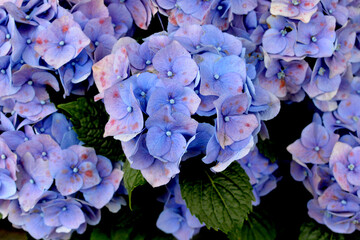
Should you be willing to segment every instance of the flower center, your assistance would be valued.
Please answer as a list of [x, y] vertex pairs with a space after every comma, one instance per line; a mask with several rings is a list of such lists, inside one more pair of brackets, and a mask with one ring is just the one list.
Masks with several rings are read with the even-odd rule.
[[314, 149], [314, 150], [318, 152], [320, 149], [317, 145]]
[[48, 154], [46, 152], [42, 152], [42, 156], [46, 156]]
[[73, 167], [73, 172], [76, 173], [80, 170], [76, 167], [74, 169]]
[[2, 154], [1, 157], [1, 159], [5, 160], [7, 158], [5, 154]]
[[323, 67], [320, 67], [318, 71], [318, 75], [323, 76], [326, 71]]
[[34, 184], [34, 180], [32, 179], [31, 179], [28, 181], [32, 184]]
[[127, 110], [130, 114], [133, 110], [134, 109], [130, 106], [129, 107], [128, 105]]
[[174, 76], [173, 75], [172, 71], [168, 71], [167, 74], [168, 77]]
[[214, 77], [214, 79], [218, 80], [220, 76], [217, 74], [215, 74]]
[[31, 39], [27, 39], [26, 42], [27, 44], [31, 44], [32, 42], [32, 40]]
[[31, 86], [32, 84], [33, 86], [33, 81], [30, 80], [26, 83]]
[[3, 75], [4, 73], [5, 75], [6, 71], [5, 69], [1, 69], [0, 71]]
[[312, 42], [317, 42], [317, 38], [314, 36], [312, 36], [311, 39]]
[[60, 46], [64, 46], [65, 44], [65, 42], [64, 41], [60, 41], [59, 44]]
[[220, 11], [223, 9], [223, 6], [220, 5], [216, 8]]
[[100, 45], [99, 44], [99, 42], [97, 41], [93, 44], [96, 46]]
[[355, 167], [354, 164], [349, 164], [348, 167], [349, 170], [352, 171], [353, 171]]
[[347, 203], [347, 201], [346, 200], [342, 200], [341, 203], [342, 205], [346, 205]]
[[170, 132], [172, 131], [166, 131], [166, 135], [169, 137], [170, 137], [172, 133]]
[[146, 63], [146, 65], [150, 65], [152, 63], [151, 60], [147, 60]]
[[286, 75], [285, 74], [283, 71], [281, 71], [278, 73], [277, 74], [278, 79], [284, 79]]
[[10, 39], [11, 37], [11, 35], [9, 34], [7, 34], [5, 35], [6, 39]]
[[292, 0], [293, 5], [296, 6], [300, 4], [300, 1], [298, 0]]
[[171, 104], [175, 104], [175, 100], [174, 99], [170, 99], [169, 102]]
[[230, 120], [230, 119], [227, 115], [224, 119], [225, 122], [229, 122]]

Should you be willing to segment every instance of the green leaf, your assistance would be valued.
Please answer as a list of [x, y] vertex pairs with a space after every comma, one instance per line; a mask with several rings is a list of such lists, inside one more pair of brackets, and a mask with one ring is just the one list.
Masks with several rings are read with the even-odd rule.
[[118, 161], [125, 158], [121, 146], [121, 142], [110, 137], [103, 138], [103, 136], [106, 123], [108, 120], [108, 116], [105, 110], [104, 104], [101, 101], [95, 102], [91, 99], [81, 97], [75, 101], [63, 104], [59, 104], [57, 107], [63, 110], [69, 115], [75, 131], [78, 135], [79, 140], [84, 142], [85, 146], [92, 147], [96, 150], [97, 154], [102, 155], [107, 157], [113, 161]]
[[329, 229], [327, 227], [314, 222], [307, 222], [309, 223], [305, 223], [301, 226], [300, 231], [299, 240], [344, 240], [345, 238], [344, 236], [340, 234], [334, 233]]
[[100, 230], [100, 229], [97, 228], [93, 230], [91, 234], [90, 240], [110, 240], [110, 239], [105, 233]]
[[266, 240], [274, 240], [276, 237], [276, 230], [274, 224], [267, 219], [267, 216], [261, 215], [257, 213], [253, 212], [249, 216], [248, 220], [244, 222], [243, 226], [241, 227], [236, 228], [228, 234], [228, 238], [231, 240], [259, 240], [257, 239]]
[[252, 187], [249, 182], [249, 178], [245, 172], [237, 162], [233, 163], [225, 170], [216, 174], [211, 172], [208, 165], [200, 164], [201, 161], [197, 159], [190, 159], [183, 164], [180, 175], [180, 184], [182, 196], [186, 202], [187, 206], [194, 215], [209, 228], [219, 229], [225, 233], [229, 232], [236, 227], [241, 226], [249, 213], [252, 209], [251, 203], [254, 198], [252, 191]]
[[130, 163], [127, 161], [126, 161], [123, 168], [124, 174], [124, 183], [125, 187], [127, 190], [129, 198], [129, 206], [131, 210], [132, 208], [131, 201], [132, 191], [137, 187], [146, 184], [146, 181], [142, 175], [140, 170], [137, 170], [130, 167]]
[[277, 154], [276, 149], [278, 149], [272, 141], [268, 139], [262, 140], [259, 137], [257, 145], [259, 152], [269, 159], [272, 163], [276, 162], [277, 158]]

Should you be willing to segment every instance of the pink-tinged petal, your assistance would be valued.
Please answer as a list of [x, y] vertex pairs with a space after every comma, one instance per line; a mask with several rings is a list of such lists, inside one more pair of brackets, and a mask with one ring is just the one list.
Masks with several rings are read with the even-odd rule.
[[184, 90], [184, 92], [182, 96], [181, 101], [183, 104], [187, 106], [191, 114], [194, 114], [197, 110], [200, 104], [201, 100], [198, 96], [191, 88], [185, 87]]
[[307, 11], [303, 10], [298, 12], [300, 13], [296, 16], [292, 17], [293, 19], [297, 19], [303, 22], [304, 23], [309, 23], [312, 17], [317, 11], [317, 5], [316, 7], [310, 10]]
[[98, 159], [96, 153], [94, 149], [90, 147], [85, 147], [78, 145], [74, 145], [68, 148], [78, 155], [78, 159], [79, 163], [82, 162], [90, 162], [95, 165], [97, 164]]
[[130, 12], [137, 26], [141, 28], [142, 29], [146, 30], [148, 26], [147, 25], [147, 13], [145, 7], [141, 1], [139, 0], [133, 0], [131, 1], [127, 1], [125, 2], [126, 6]]
[[182, 83], [183, 86], [186, 86], [192, 83], [196, 76], [199, 70], [194, 60], [190, 59], [187, 57], [181, 57], [177, 58], [173, 61], [172, 70], [175, 76], [172, 79], [172, 81], [178, 83], [178, 82]]
[[33, 208], [36, 204], [38, 200], [44, 192], [44, 191], [38, 188], [37, 185], [30, 182], [26, 182], [20, 190], [18, 194], [19, 196], [19, 203], [22, 209], [26, 212]]
[[94, 77], [95, 83], [100, 93], [109, 88], [115, 84], [128, 76], [129, 62], [127, 55], [126, 48], [121, 48], [114, 53], [107, 56], [98, 62], [94, 64], [92, 68]]
[[332, 171], [333, 169], [334, 178], [335, 178], [337, 183], [339, 184], [341, 188], [347, 191], [352, 191], [352, 187], [349, 183], [347, 179], [347, 174], [348, 170], [347, 166], [345, 166], [340, 162], [336, 162], [333, 164]]
[[347, 157], [348, 159], [348, 155], [352, 149], [353, 148], [349, 145], [345, 143], [339, 142], [337, 142], [334, 147], [330, 157], [329, 165], [331, 169], [335, 163], [338, 162], [343, 163], [341, 164], [346, 165], [348, 162]]
[[283, 2], [273, 2], [273, 1], [271, 2], [270, 13], [273, 15], [278, 15], [288, 17], [293, 17], [299, 14], [299, 9], [293, 5], [289, 3]]
[[69, 28], [69, 29], [65, 36], [64, 42], [67, 44], [74, 46], [76, 51], [75, 54], [74, 58], [79, 55], [82, 50], [87, 46], [90, 44], [90, 40], [81, 29], [80, 27], [76, 26], [77, 27], [73, 27]]
[[66, 196], [74, 193], [80, 190], [83, 185], [83, 180], [79, 173], [74, 173], [72, 169], [70, 168], [65, 168], [63, 169], [57, 173], [55, 180], [55, 184], [59, 192], [64, 196]]
[[83, 184], [81, 188], [82, 189], [87, 189], [96, 185], [100, 183], [101, 181], [101, 179], [95, 165], [93, 163], [89, 162], [84, 162], [79, 165], [79, 172], [83, 180]]
[[332, 56], [332, 57], [325, 58], [325, 62], [327, 66], [328, 66], [330, 71], [329, 78], [333, 78], [337, 75], [341, 74], [346, 71], [347, 65], [347, 60], [343, 54], [337, 51], [335, 51]]
[[[178, 168], [177, 163], [164, 163], [159, 160], [155, 160], [153, 164], [149, 167], [145, 169], [141, 170], [141, 172], [143, 176], [152, 187], [157, 187], [162, 186], [167, 184], [175, 174], [179, 172]], [[172, 165], [172, 167], [168, 166], [165, 165]]]
[[255, 115], [251, 114], [247, 115], [231, 116], [229, 117], [230, 121], [226, 122], [225, 125], [225, 129], [227, 136], [228, 136], [234, 141], [239, 141], [244, 139], [250, 136], [254, 130], [258, 127], [258, 121]]
[[114, 168], [111, 174], [108, 176], [102, 181], [107, 182], [108, 182], [112, 184], [115, 190], [115, 191], [119, 188], [121, 180], [123, 179], [124, 172], [118, 168]]
[[14, 107], [14, 110], [21, 116], [25, 116], [25, 117], [30, 115], [31, 116], [37, 115], [37, 114], [41, 113], [42, 109], [42, 107], [41, 105], [36, 103], [35, 101], [32, 101], [28, 103], [23, 103], [17, 102]]

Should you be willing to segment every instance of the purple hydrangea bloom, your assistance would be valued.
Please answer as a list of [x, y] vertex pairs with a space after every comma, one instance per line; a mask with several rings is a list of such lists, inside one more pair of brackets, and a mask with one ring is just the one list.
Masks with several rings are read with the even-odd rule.
[[316, 114], [314, 121], [306, 127], [305, 127], [301, 134], [301, 138], [297, 140], [293, 143], [288, 146], [287, 149], [292, 155], [294, 159], [304, 163], [323, 164], [329, 162], [330, 155], [335, 144], [339, 138], [339, 135], [327, 131], [327, 129], [321, 125], [321, 120], [316, 120]]
[[41, 29], [36, 39], [36, 43], [34, 47], [35, 51], [50, 65], [56, 69], [59, 68], [79, 55], [80, 53], [90, 42], [89, 38], [83, 33], [79, 24], [74, 21], [71, 16], [66, 15], [55, 20], [45, 29]]
[[325, 62], [329, 68], [330, 72], [329, 77], [332, 78], [339, 74], [341, 74], [345, 72], [348, 64], [348, 62], [351, 57], [351, 51], [353, 48], [355, 43], [356, 35], [355, 29], [351, 27], [344, 27], [336, 31], [336, 43], [335, 50], [332, 56], [327, 58], [325, 58]]
[[93, 148], [86, 148], [78, 145], [74, 145], [62, 151], [62, 154], [60, 158], [50, 159], [49, 167], [51, 174], [55, 179], [55, 183], [58, 190], [62, 195], [66, 196], [74, 193], [82, 189], [87, 189], [92, 187], [102, 182], [95, 164], [99, 161]]
[[159, 111], [164, 111], [164, 107], [167, 106], [171, 111], [171, 113], [181, 113], [190, 116], [196, 112], [200, 103], [200, 99], [197, 95], [192, 89], [188, 87], [184, 87], [178, 84], [171, 84], [165, 85], [165, 83], [163, 87], [156, 87], [151, 93], [146, 110], [149, 115], [157, 114], [155, 113]]
[[178, 163], [160, 161], [150, 154], [146, 145], [146, 135], [142, 134], [141, 135], [127, 142], [122, 142], [122, 146], [125, 154], [130, 163], [132, 168], [140, 170], [143, 176], [151, 186], [156, 187], [164, 185], [168, 183], [179, 171]]
[[223, 148], [234, 143], [245, 139], [252, 135], [253, 131], [259, 126], [259, 122], [255, 114], [245, 114], [248, 107], [248, 99], [247, 95], [243, 93], [238, 95], [231, 96], [228, 95], [222, 96], [214, 102], [214, 104], [217, 110], [216, 131], [216, 137], [219, 142], [220, 146]]
[[170, 107], [165, 106], [163, 111], [155, 115], [151, 115], [147, 120], [145, 124], [148, 131], [146, 137], [146, 144], [150, 154], [159, 159], [165, 162], [180, 162], [181, 158], [186, 151], [187, 143], [187, 138], [190, 138], [195, 135], [198, 124], [195, 120], [181, 113], [176, 112], [170, 115]]
[[86, 49], [88, 53], [94, 60], [96, 62], [100, 60], [107, 55], [111, 53], [112, 48], [116, 41], [114, 34], [114, 29], [112, 25], [111, 18], [109, 17], [107, 18], [103, 18], [97, 19], [99, 18], [89, 20], [84, 29], [84, 32], [89, 39], [91, 40], [90, 44]]
[[[81, 209], [81, 204], [77, 201], [71, 198], [66, 199], [58, 199], [51, 201], [47, 203], [42, 206], [42, 210], [44, 214], [44, 221], [47, 226], [58, 227], [56, 228], [64, 227], [63, 231], [79, 228], [81, 224], [85, 223], [85, 217], [83, 212]], [[60, 229], [57, 231], [61, 233]]]
[[73, 7], [72, 12], [75, 21], [79, 23], [83, 30], [84, 29], [86, 25], [90, 20], [95, 19], [100, 20], [98, 19], [110, 17], [109, 16], [109, 9], [105, 6], [104, 1], [105, 0], [92, 0], [88, 1], [80, 1]]
[[97, 168], [99, 175], [102, 180], [99, 184], [91, 188], [82, 190], [83, 196], [84, 194], [84, 199], [88, 202], [93, 206], [100, 209], [106, 205], [112, 198], [115, 192], [119, 187], [120, 182], [123, 176], [123, 172], [118, 168], [113, 169], [110, 160], [102, 156], [98, 156]]
[[201, 78], [200, 87], [200, 93], [205, 96], [212, 95], [219, 96], [225, 92], [232, 94], [239, 94], [243, 92], [243, 89], [246, 78], [246, 68], [245, 61], [239, 57], [234, 55], [222, 57], [216, 54], [210, 53], [206, 53], [196, 57], [199, 62], [201, 58], [200, 69], [200, 74]]
[[14, 94], [6, 97], [16, 100], [14, 110], [21, 116], [35, 122], [40, 120], [52, 113], [56, 111], [54, 104], [50, 103], [49, 96], [46, 90], [46, 86], [51, 86], [54, 90], [59, 91], [59, 85], [55, 77], [51, 73], [35, 68], [33, 68], [28, 65], [23, 65], [20, 70], [13, 74], [13, 86], [21, 88]]
[[23, 154], [20, 161], [22, 165], [19, 168], [20, 170], [18, 186], [19, 190], [19, 203], [21, 207], [24, 211], [28, 211], [34, 207], [44, 192], [48, 190], [51, 186], [53, 182], [53, 178], [50, 174], [49, 167], [49, 161], [47, 161], [42, 158], [36, 158], [29, 152], [25, 152], [27, 153]]
[[321, 0], [322, 6], [323, 6], [325, 11], [330, 15], [334, 16], [339, 24], [344, 26], [347, 21], [349, 16], [349, 11], [346, 6], [344, 1], [334, 0]]
[[191, 59], [191, 56], [184, 47], [181, 46], [177, 41], [173, 41], [173, 42], [158, 51], [155, 55], [153, 59], [153, 65], [155, 69], [159, 78], [163, 79], [165, 84], [170, 83], [180, 83], [185, 86], [191, 84], [195, 78], [198, 72], [198, 68], [194, 60]]
[[306, 74], [309, 68], [308, 63], [303, 60], [296, 60], [288, 62], [281, 60], [275, 59], [271, 59], [268, 64], [264, 70], [259, 76], [259, 80], [260, 86], [269, 91], [279, 98], [285, 100], [288, 94], [295, 94], [301, 91], [301, 88], [306, 78]]
[[322, 101], [331, 100], [337, 93], [339, 89], [341, 83], [341, 79], [340, 75], [336, 75], [333, 77], [330, 76], [331, 70], [325, 64], [323, 59], [319, 58], [316, 62], [312, 73], [310, 81], [308, 83], [304, 84], [303, 88], [310, 98], [314, 98]]
[[360, 147], [356, 147], [352, 148], [350, 145], [341, 142], [337, 142], [334, 147], [334, 149], [330, 157], [330, 168], [332, 169], [335, 178], [341, 188], [347, 191], [352, 191], [354, 188], [354, 186], [360, 186], [359, 175], [360, 167], [360, 163], [358, 159], [358, 155], [360, 154]]
[[104, 137], [109, 136], [113, 136], [117, 139], [124, 141], [127, 141], [133, 138], [142, 131], [143, 126], [144, 122], [140, 105], [133, 92], [131, 82], [131, 78], [127, 80], [119, 83], [110, 88], [105, 91], [105, 95], [104, 102], [106, 110], [109, 114], [110, 118], [108, 122], [105, 127]]
[[191, 239], [191, 237], [199, 232], [200, 228], [204, 226], [195, 216], [191, 214], [189, 209], [187, 208], [184, 200], [182, 199], [180, 191], [180, 186], [178, 182], [178, 178], [176, 178], [168, 184], [168, 193], [163, 197], [166, 197], [164, 209], [160, 214], [157, 220], [156, 225], [158, 228], [166, 233], [171, 234], [178, 239]]
[[270, 16], [266, 19], [269, 29], [265, 31], [262, 40], [264, 50], [271, 54], [276, 54], [288, 56], [294, 56], [294, 47], [296, 40], [297, 35], [296, 24], [290, 21], [283, 17], [279, 16]]
[[[58, 69], [60, 81], [64, 89], [64, 98], [70, 95], [70, 93], [78, 95], [84, 95], [87, 88], [88, 87], [93, 84], [93, 81], [87, 78], [91, 75], [91, 69], [93, 64], [93, 60], [88, 56], [84, 49], [79, 55], [68, 63]], [[89, 86], [85, 86], [84, 82], [89, 85]]]
[[336, 21], [334, 17], [330, 16], [324, 16], [321, 12], [317, 12], [317, 13], [313, 15], [312, 20], [308, 23], [298, 22], [298, 29], [297, 42], [295, 46], [295, 55], [299, 57], [306, 56], [306, 55], [314, 58], [329, 57], [333, 54], [334, 50], [335, 50], [334, 43], [336, 36], [335, 29]]
[[[115, 0], [107, 0], [104, 2], [110, 3], [108, 7], [110, 14], [110, 16], [117, 15], [118, 15], [120, 11], [122, 13], [127, 15], [125, 16], [131, 16], [131, 17], [134, 21], [136, 25], [142, 29], [146, 30], [150, 23], [152, 15], [153, 10], [151, 4], [152, 4], [150, 0], [131, 0], [121, 1], [119, 2]], [[115, 10], [116, 8], [117, 12], [112, 12], [112, 10]]]

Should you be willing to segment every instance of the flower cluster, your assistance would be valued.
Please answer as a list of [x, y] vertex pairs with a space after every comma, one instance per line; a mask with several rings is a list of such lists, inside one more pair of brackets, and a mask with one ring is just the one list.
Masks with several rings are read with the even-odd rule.
[[68, 120], [62, 114], [54, 113], [43, 121], [39, 122], [33, 127], [26, 125], [25, 131], [15, 130], [19, 127], [14, 117], [8, 118], [2, 113], [0, 127], [1, 183], [0, 211], [3, 217], [7, 217], [13, 225], [26, 231], [34, 238], [61, 239], [70, 237], [73, 232], [83, 233], [86, 229], [87, 224], [96, 225], [101, 219], [100, 209], [109, 204], [109, 209], [114, 209], [109, 203], [112, 199], [119, 186], [123, 173], [119, 166], [113, 166], [108, 158], [95, 154], [94, 148], [82, 147]]
[[[291, 164], [291, 173], [295, 180], [303, 182], [305, 186], [315, 198], [308, 202], [309, 215], [318, 222], [325, 225], [335, 232], [342, 233], [350, 233], [360, 229], [359, 220], [360, 207], [359, 184], [359, 160], [360, 140], [356, 131], [356, 114], [358, 110], [356, 106], [360, 98], [355, 95], [351, 95], [348, 99], [341, 101], [336, 111], [323, 113], [322, 118], [316, 113], [312, 122], [302, 131], [301, 138], [288, 146], [288, 150], [292, 155], [294, 161]], [[342, 118], [343, 111], [347, 112], [352, 111], [352, 114]]]
[[[259, 198], [276, 188], [276, 179], [273, 173], [278, 166], [261, 155], [256, 147], [259, 138], [269, 138], [265, 122], [276, 117], [280, 109], [280, 101], [301, 102], [307, 95], [323, 115], [314, 115], [314, 121], [304, 129], [301, 138], [288, 147], [294, 159], [291, 170], [295, 179], [302, 181], [315, 197], [309, 204], [309, 214], [319, 222], [324, 223], [336, 232], [349, 233], [357, 228], [360, 207], [356, 156], [359, 144], [360, 64], [360, 3], [353, 0], [213, 0], [202, 1], [184, 0], [83, 0], [55, 1], [51, 0], [11, 1], [5, 0], [0, 2], [0, 171], [0, 211], [15, 227], [26, 229], [34, 238], [68, 238], [73, 231], [84, 232], [87, 224], [94, 225], [100, 220], [100, 209], [106, 205], [113, 210], [118, 208], [113, 197], [119, 186], [123, 173], [119, 166], [112, 164], [109, 159], [97, 155], [92, 148], [83, 147], [65, 116], [59, 114], [50, 99], [49, 90], [63, 93], [63, 97], [87, 94], [94, 83], [99, 93], [93, 98], [104, 103], [109, 118], [104, 130], [104, 137], [110, 136], [120, 141], [131, 168], [138, 170], [152, 187], [167, 186], [169, 190], [165, 203], [165, 208], [157, 223], [158, 228], [180, 239], [190, 239], [203, 225], [189, 211], [181, 197], [177, 180], [183, 162], [199, 158], [215, 172], [222, 172], [233, 163], [240, 164], [249, 176], [256, 200], [253, 205], [259, 204]], [[150, 34], [140, 42], [131, 37], [136, 29], [147, 30], [154, 13], [168, 16], [167, 31]]]

